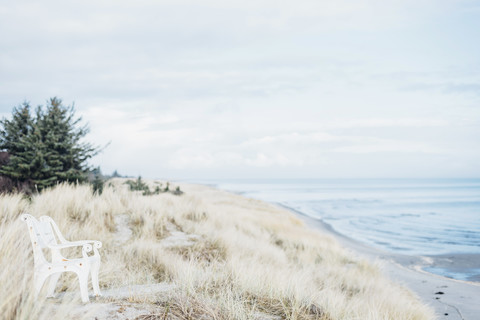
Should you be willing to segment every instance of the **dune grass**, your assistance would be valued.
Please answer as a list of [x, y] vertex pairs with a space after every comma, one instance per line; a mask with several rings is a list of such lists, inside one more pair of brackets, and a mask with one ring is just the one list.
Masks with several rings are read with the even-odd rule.
[[[16, 195], [0, 195], [0, 232], [2, 240], [0, 244], [0, 318], [5, 319], [66, 319], [80, 304], [78, 297], [66, 296], [57, 300], [37, 298], [30, 295], [33, 270], [33, 259], [25, 227], [18, 217], [22, 212], [28, 212], [35, 216], [48, 215], [54, 219], [68, 240], [97, 239], [103, 241], [100, 285], [103, 290], [116, 287], [164, 282], [175, 285], [167, 292], [144, 298], [109, 298], [107, 302], [140, 304], [149, 311], [135, 319], [320, 319], [327, 320], [350, 319], [434, 319], [433, 312], [408, 290], [386, 279], [381, 273], [378, 267], [356, 257], [341, 247], [330, 237], [308, 228], [290, 212], [269, 204], [203, 186], [180, 184], [185, 194], [177, 196], [168, 193], [146, 196], [129, 190], [122, 179], [114, 179], [101, 195], [93, 194], [90, 186], [61, 184], [29, 199]], [[78, 293], [76, 279], [72, 276], [62, 276], [57, 290]], [[118, 233], [118, 221], [124, 221], [131, 234], [127, 236]], [[174, 234], [188, 235], [188, 242], [170, 242]], [[75, 316], [79, 318], [94, 318], [94, 307], [98, 303], [92, 303], [92, 313]]]

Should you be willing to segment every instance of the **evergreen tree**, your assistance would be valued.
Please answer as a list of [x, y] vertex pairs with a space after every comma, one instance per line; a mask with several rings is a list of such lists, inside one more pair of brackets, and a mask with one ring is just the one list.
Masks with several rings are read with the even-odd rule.
[[0, 148], [8, 150], [12, 153], [20, 152], [25, 150], [25, 145], [23, 145], [22, 140], [32, 132], [33, 128], [33, 121], [30, 110], [30, 106], [26, 101], [20, 106], [13, 108], [13, 113], [12, 120], [8, 120], [4, 119], [0, 122], [2, 126], [0, 130]]
[[115, 170], [114, 171], [111, 176], [113, 178], [123, 177], [117, 172], [119, 171]]
[[80, 126], [81, 118], [75, 119], [74, 112], [74, 106], [68, 107], [64, 107], [61, 100], [53, 97], [45, 110], [38, 108], [36, 117], [41, 136], [48, 151], [46, 154], [46, 162], [60, 182], [67, 181], [77, 181], [84, 182], [87, 178], [86, 174], [90, 169], [87, 164], [87, 160], [96, 154], [99, 151], [89, 143], [82, 143], [81, 139], [89, 132], [88, 125]]
[[89, 173], [94, 177], [92, 178], [91, 179], [91, 183], [93, 187], [93, 192], [98, 194], [101, 195], [103, 191], [104, 185], [104, 180], [100, 167], [98, 167], [94, 169]]
[[0, 170], [1, 174], [10, 178], [15, 181], [19, 181], [24, 182], [30, 180], [35, 167], [39, 165], [39, 161], [41, 161], [41, 155], [36, 152], [38, 148], [34, 133], [35, 129], [35, 122], [31, 115], [29, 104], [25, 102], [22, 106], [14, 108], [13, 113], [12, 120], [1, 120], [2, 128], [0, 131], [0, 148], [7, 151], [9, 155], [9, 160]]
[[0, 174], [8, 177], [15, 181], [23, 182], [28, 181], [39, 189], [43, 189], [56, 183], [65, 181], [76, 182], [85, 182], [90, 168], [86, 161], [98, 153], [98, 149], [90, 144], [80, 141], [89, 131], [87, 125], [79, 126], [82, 118], [75, 118], [74, 106], [67, 107], [62, 105], [62, 101], [57, 98], [51, 98], [45, 108], [38, 106], [34, 118], [31, 114], [29, 104], [25, 103], [21, 106], [13, 109], [12, 121], [4, 119], [0, 121], [1, 128], [0, 133], [0, 149], [7, 151], [10, 157], [8, 163], [0, 168]]

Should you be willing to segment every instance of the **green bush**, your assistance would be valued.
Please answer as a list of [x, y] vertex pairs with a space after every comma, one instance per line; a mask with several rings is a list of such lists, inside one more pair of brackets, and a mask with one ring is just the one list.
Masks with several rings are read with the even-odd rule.
[[104, 186], [104, 180], [105, 180], [101, 172], [100, 167], [99, 167], [91, 171], [91, 183], [93, 187], [93, 192], [98, 194], [102, 194]]
[[133, 180], [129, 180], [124, 183], [128, 185], [129, 185], [130, 190], [133, 191], [142, 191], [143, 196], [144, 195], [156, 195], [161, 193], [164, 192], [164, 193], [169, 192], [175, 195], [180, 195], [184, 193], [180, 190], [180, 187], [176, 187], [175, 191], [170, 191], [170, 186], [169, 182], [166, 183], [166, 187], [162, 190], [161, 187], [161, 183], [155, 182], [159, 184], [155, 188], [153, 192], [150, 189], [147, 184], [143, 181], [141, 177], [139, 176], [135, 181]]
[[141, 177], [139, 176], [136, 181], [130, 180], [126, 181], [125, 184], [129, 185], [131, 191], [142, 191], [142, 194], [145, 195], [149, 195], [153, 194], [147, 184], [143, 181]]

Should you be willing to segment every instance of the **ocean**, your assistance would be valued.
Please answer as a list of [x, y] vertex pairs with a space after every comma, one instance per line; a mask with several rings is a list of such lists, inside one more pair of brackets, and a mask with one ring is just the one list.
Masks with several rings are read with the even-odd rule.
[[282, 205], [323, 221], [331, 226], [335, 231], [366, 244], [392, 252], [410, 255], [434, 255], [463, 253], [468, 254], [480, 254], [480, 179], [357, 179], [321, 180], [317, 179], [291, 180], [230, 180], [202, 181], [203, 184], [209, 184], [221, 189], [242, 194], [246, 196]]

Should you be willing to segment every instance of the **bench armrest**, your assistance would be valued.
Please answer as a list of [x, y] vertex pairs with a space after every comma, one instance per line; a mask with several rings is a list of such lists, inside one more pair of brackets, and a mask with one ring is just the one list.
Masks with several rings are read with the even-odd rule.
[[98, 251], [97, 249], [102, 247], [102, 243], [100, 241], [88, 240], [84, 240], [82, 241], [66, 242], [66, 243], [51, 245], [47, 245], [48, 248], [53, 249], [61, 249], [73, 247], [82, 247], [82, 255], [86, 258], [88, 257], [87, 253], [92, 251], [93, 248], [94, 250], [95, 255], [98, 255]]
[[96, 248], [98, 249], [102, 247], [102, 243], [101, 241], [93, 240], [82, 240], [78, 241], [67, 241], [59, 245], [77, 246], [82, 246], [86, 244], [91, 244]]

